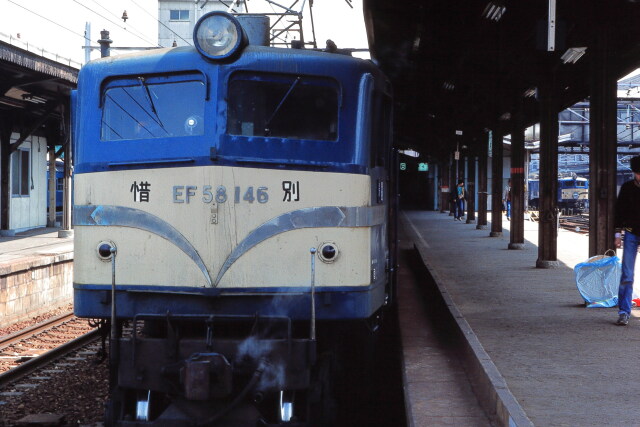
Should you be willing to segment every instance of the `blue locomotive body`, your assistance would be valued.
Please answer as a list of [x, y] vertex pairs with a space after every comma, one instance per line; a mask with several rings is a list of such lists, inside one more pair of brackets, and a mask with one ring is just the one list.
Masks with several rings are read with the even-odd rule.
[[[64, 180], [64, 165], [60, 162], [56, 161], [55, 168], [56, 168], [55, 175], [55, 206], [57, 211], [62, 210], [63, 206]], [[49, 184], [47, 187], [47, 208], [49, 208], [50, 197], [49, 188]], [[48, 179], [51, 179], [50, 175], [47, 169], [47, 175]], [[49, 163], [47, 168], [51, 167]]]
[[[112, 327], [111, 341], [119, 350], [111, 359], [112, 392], [107, 422], [125, 425], [132, 417], [144, 425], [197, 424], [196, 419], [216, 420], [232, 416], [242, 392], [280, 393], [279, 404], [271, 399], [244, 413], [250, 426], [258, 418], [274, 424], [304, 419], [304, 425], [313, 423], [313, 397], [304, 397], [318, 369], [315, 356], [316, 348], [330, 348], [331, 336], [323, 336], [322, 322], [340, 321], [348, 328], [356, 322], [372, 325], [393, 298], [395, 255], [395, 202], [390, 123], [391, 113], [388, 81], [371, 62], [323, 52], [244, 45], [242, 31], [236, 26], [237, 51], [213, 58], [198, 45], [95, 60], [81, 69], [74, 113], [75, 149], [74, 203], [75, 249], [74, 281], [75, 315], [109, 320]], [[268, 366], [280, 366], [277, 380], [244, 381], [248, 372], [260, 376]], [[144, 326], [142, 335], [125, 336], [120, 327], [125, 319]], [[245, 348], [248, 341], [258, 343], [247, 369]], [[187, 406], [194, 414], [177, 416], [176, 409]], [[277, 413], [269, 405], [280, 408], [280, 416], [270, 421], [266, 413]], [[203, 17], [234, 20], [226, 14], [216, 13]], [[292, 393], [305, 405], [294, 405]]]
[[[562, 177], [558, 178], [557, 201], [559, 209], [571, 209], [574, 213], [579, 213], [587, 211], [589, 207], [589, 199], [588, 195], [589, 189], [589, 181], [585, 178], [572, 176], [570, 177]], [[540, 189], [540, 183], [538, 179], [530, 179], [528, 182], [529, 204], [530, 208], [537, 209], [539, 205]]]

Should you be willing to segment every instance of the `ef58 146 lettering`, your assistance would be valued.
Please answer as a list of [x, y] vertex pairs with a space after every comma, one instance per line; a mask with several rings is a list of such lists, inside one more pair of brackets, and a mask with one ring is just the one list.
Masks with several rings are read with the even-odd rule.
[[244, 202], [249, 203], [257, 202], [263, 204], [269, 202], [268, 188], [263, 186], [257, 187], [251, 186], [243, 188], [236, 186], [230, 194], [225, 186], [217, 186], [205, 185], [200, 188], [194, 185], [179, 185], [172, 188], [172, 197], [173, 203], [184, 203], [201, 202], [207, 204], [213, 203], [222, 204], [231, 201], [236, 204]]

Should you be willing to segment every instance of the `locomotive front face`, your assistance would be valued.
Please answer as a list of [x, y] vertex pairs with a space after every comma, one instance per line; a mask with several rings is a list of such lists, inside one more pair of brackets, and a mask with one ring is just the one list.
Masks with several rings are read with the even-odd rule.
[[[185, 47], [93, 61], [81, 69], [74, 113], [75, 156], [74, 197], [75, 254], [74, 267], [74, 309], [77, 316], [111, 319], [112, 386], [107, 425], [129, 420], [172, 425], [178, 422], [212, 424], [254, 392], [253, 410], [241, 414], [252, 426], [279, 407], [277, 423], [314, 418], [294, 408], [294, 395], [302, 396], [303, 408], [320, 408], [318, 393], [304, 394], [328, 367], [316, 360], [316, 346], [326, 352], [332, 341], [316, 337], [314, 321], [343, 320], [320, 324], [325, 338], [335, 326], [374, 320], [389, 297], [393, 265], [389, 220], [394, 211], [390, 199], [390, 102], [384, 78], [368, 62], [324, 53], [247, 46], [241, 27], [228, 14], [213, 12], [195, 26], [195, 48]], [[132, 333], [121, 335], [123, 319], [132, 320]]]
[[[98, 293], [111, 289], [112, 267], [96, 252], [100, 242], [113, 242], [117, 248], [115, 272], [119, 292], [128, 292], [117, 310], [120, 317], [133, 317], [136, 313], [165, 311], [204, 314], [214, 311], [241, 314], [285, 314], [295, 319], [309, 317], [308, 290], [311, 281], [310, 248], [316, 248], [315, 283], [320, 293], [327, 292], [318, 318], [368, 318], [382, 305], [390, 262], [387, 246], [388, 182], [384, 153], [388, 146], [388, 133], [382, 124], [388, 107], [383, 87], [362, 61], [314, 52], [298, 53], [250, 46], [235, 62], [212, 63], [188, 48], [179, 48], [160, 54], [101, 60], [87, 65], [81, 73], [78, 99], [76, 169], [74, 188], [75, 263], [74, 280], [77, 315], [89, 317], [108, 317], [108, 298]], [[160, 297], [172, 292], [176, 298]], [[283, 305], [281, 295], [290, 296]], [[167, 71], [158, 74], [161, 64]], [[201, 297], [185, 300], [187, 295]]]

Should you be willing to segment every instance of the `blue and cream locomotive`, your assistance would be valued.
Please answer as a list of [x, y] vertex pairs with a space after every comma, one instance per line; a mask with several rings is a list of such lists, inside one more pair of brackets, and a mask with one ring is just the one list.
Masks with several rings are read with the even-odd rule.
[[[589, 207], [589, 199], [588, 195], [589, 189], [589, 182], [587, 178], [579, 177], [572, 174], [571, 176], [559, 176], [557, 187], [557, 205], [559, 209], [570, 210], [575, 213], [582, 213], [587, 211]], [[540, 183], [539, 179], [528, 179], [529, 207], [534, 210], [539, 208], [540, 188]]]
[[301, 49], [282, 49], [250, 44], [238, 17], [214, 11], [196, 23], [194, 45], [100, 59], [83, 66], [73, 99], [75, 144], [74, 207], [75, 245], [74, 292], [76, 316], [109, 320], [111, 327], [111, 394], [107, 409], [107, 424], [116, 425], [327, 425], [326, 408], [332, 406], [323, 355], [331, 351], [355, 358], [357, 351], [336, 349], [332, 333], [372, 330], [393, 298], [395, 255], [395, 199], [391, 139], [391, 102], [388, 81], [371, 62], [337, 54]]

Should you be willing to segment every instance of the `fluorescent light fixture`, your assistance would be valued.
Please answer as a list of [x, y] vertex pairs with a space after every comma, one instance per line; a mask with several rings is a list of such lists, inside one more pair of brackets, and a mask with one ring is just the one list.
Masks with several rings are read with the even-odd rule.
[[416, 158], [420, 156], [421, 155], [417, 152], [413, 150], [409, 149], [410, 150], [399, 150], [398, 152], [405, 155]]
[[455, 85], [452, 83], [448, 81], [446, 81], [445, 83], [444, 81], [443, 88], [446, 90], [453, 91], [455, 89]]
[[23, 94], [22, 96], [23, 100], [31, 102], [37, 104], [42, 104], [46, 103], [46, 99], [43, 98], [32, 94]]
[[482, 15], [485, 18], [497, 22], [500, 20], [506, 10], [506, 6], [504, 5], [503, 1], [499, 0], [493, 0], [488, 3], [483, 12]]
[[564, 64], [571, 63], [575, 63], [586, 53], [587, 47], [572, 47], [567, 50], [561, 57]]
[[536, 96], [537, 94], [537, 87], [530, 87], [532, 88], [528, 88], [523, 94], [524, 97], [528, 98], [532, 98]]
[[502, 114], [499, 119], [502, 121], [506, 121], [511, 119], [511, 114], [510, 112], [506, 112]]

